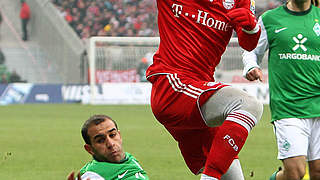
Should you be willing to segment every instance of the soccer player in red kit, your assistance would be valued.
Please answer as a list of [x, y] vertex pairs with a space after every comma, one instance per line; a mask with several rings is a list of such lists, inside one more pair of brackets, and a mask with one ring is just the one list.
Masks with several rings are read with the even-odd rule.
[[201, 179], [226, 179], [239, 180], [244, 178], [237, 156], [245, 142], [248, 134], [261, 117], [263, 106], [253, 97], [242, 91], [222, 83], [215, 82], [214, 77], [215, 68], [219, 63], [222, 55], [231, 37], [234, 29], [237, 34], [239, 43], [242, 48], [249, 51], [256, 47], [261, 31], [254, 16], [254, 0], [157, 0], [158, 16], [158, 24], [160, 36], [160, 47], [154, 56], [153, 63], [147, 70], [147, 78], [152, 84], [151, 103], [152, 111], [156, 118], [170, 133], [178, 143], [180, 150], [189, 169], [195, 174], [202, 173]]

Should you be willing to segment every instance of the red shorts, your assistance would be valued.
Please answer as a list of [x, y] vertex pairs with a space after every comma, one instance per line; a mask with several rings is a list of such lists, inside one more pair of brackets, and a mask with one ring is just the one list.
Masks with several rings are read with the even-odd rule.
[[182, 75], [172, 74], [164, 74], [150, 77], [149, 79], [152, 83], [151, 106], [153, 112], [156, 118], [170, 133], [178, 143], [181, 152], [188, 167], [194, 174], [198, 174], [205, 164], [207, 155], [209, 153], [214, 136], [217, 128], [211, 128], [206, 125], [203, 119], [200, 108], [215, 91], [227, 85], [220, 83], [204, 81], [198, 81]]

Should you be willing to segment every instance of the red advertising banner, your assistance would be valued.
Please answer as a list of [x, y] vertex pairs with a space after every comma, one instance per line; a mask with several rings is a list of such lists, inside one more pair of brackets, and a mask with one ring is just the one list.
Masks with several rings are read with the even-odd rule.
[[[140, 82], [139, 77], [139, 76], [136, 69], [129, 69], [127, 70], [96, 70], [96, 83], [98, 84], [114, 82]], [[90, 77], [88, 77], [88, 80], [90, 80]], [[89, 72], [88, 74], [90, 74]]]

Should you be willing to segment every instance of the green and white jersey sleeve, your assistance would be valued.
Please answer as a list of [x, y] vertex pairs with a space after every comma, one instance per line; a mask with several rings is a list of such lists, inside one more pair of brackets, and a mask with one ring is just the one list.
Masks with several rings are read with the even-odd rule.
[[244, 53], [244, 63], [248, 69], [263, 56], [264, 52], [269, 48], [268, 59], [269, 90], [270, 94], [270, 105], [272, 117], [272, 121], [287, 118], [307, 118], [320, 117], [320, 9], [313, 6], [308, 10], [304, 12], [293, 12], [286, 8], [286, 6], [282, 6], [266, 12], [260, 17], [260, 24], [262, 27], [262, 35], [257, 48], [253, 51]]
[[119, 163], [99, 162], [95, 160], [93, 160], [85, 165], [80, 171], [81, 175], [81, 178], [85, 180], [90, 177], [90, 180], [149, 180], [149, 179], [146, 173], [142, 168], [137, 159], [132, 156], [131, 154], [127, 153], [126, 154], [126, 158], [123, 162]]
[[258, 24], [260, 25], [261, 30], [261, 34], [256, 48], [250, 52], [245, 50], [244, 51], [242, 60], [244, 65], [243, 74], [244, 77], [246, 77], [246, 75], [251, 69], [256, 67], [260, 68], [259, 64], [261, 63], [265, 53], [269, 46], [267, 38], [267, 33], [263, 24], [261, 16], [260, 16], [258, 20]]

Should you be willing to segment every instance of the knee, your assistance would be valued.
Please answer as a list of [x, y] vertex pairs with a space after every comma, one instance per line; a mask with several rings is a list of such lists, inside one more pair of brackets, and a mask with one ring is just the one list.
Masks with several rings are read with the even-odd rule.
[[248, 96], [243, 96], [241, 100], [243, 101], [240, 106], [239, 108], [235, 109], [229, 113], [227, 119], [231, 121], [235, 122], [241, 125], [248, 130], [248, 132], [258, 123], [261, 118], [263, 110], [263, 106], [261, 102], [260, 102], [255, 98], [251, 96], [247, 95]]
[[201, 111], [205, 121], [206, 125], [210, 127], [214, 127], [222, 125], [227, 116], [231, 113], [235, 111], [240, 110], [245, 111], [252, 115], [255, 119], [256, 124], [260, 119], [262, 115], [263, 109], [263, 104], [256, 99], [255, 97], [251, 96], [243, 91], [232, 87], [227, 87], [220, 90], [215, 94], [201, 107]]
[[305, 174], [306, 173], [296, 172], [290, 172], [292, 173], [287, 173], [286, 175], [286, 179], [291, 180], [302, 180]]
[[290, 168], [286, 170], [284, 170], [284, 174], [286, 178], [286, 179], [295, 180], [302, 180], [306, 172], [305, 168], [303, 167], [292, 167], [294, 168]]
[[260, 120], [263, 112], [263, 104], [255, 98], [251, 96], [247, 97], [242, 105], [241, 110], [247, 111], [248, 112], [254, 116], [256, 120], [256, 123]]

